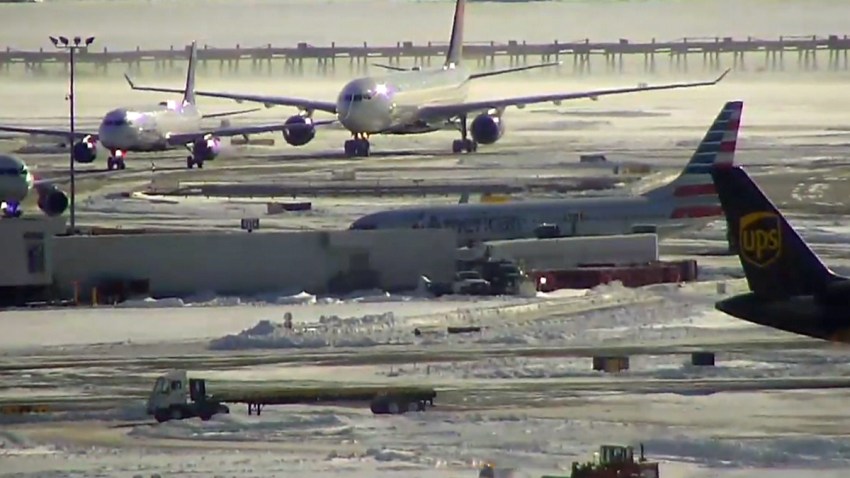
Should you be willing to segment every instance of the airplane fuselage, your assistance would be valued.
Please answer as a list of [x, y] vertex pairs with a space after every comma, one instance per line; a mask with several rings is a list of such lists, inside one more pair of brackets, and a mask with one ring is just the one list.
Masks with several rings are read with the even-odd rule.
[[467, 98], [469, 83], [469, 72], [461, 67], [424, 70], [416, 70], [400, 72], [378, 77], [366, 77], [353, 80], [343, 87], [337, 99], [337, 116], [340, 123], [353, 133], [377, 134], [381, 133], [412, 134], [432, 131], [440, 129], [444, 126], [444, 118], [433, 124], [419, 117], [419, 109], [424, 106], [461, 103]]
[[163, 102], [156, 106], [148, 108], [120, 108], [112, 110], [105, 115], [99, 127], [99, 140], [104, 147], [112, 151], [133, 152], [148, 152], [168, 150], [181, 145], [169, 144], [168, 135], [175, 134], [191, 133], [200, 130], [202, 116], [192, 104], [182, 105], [178, 102]]
[[703, 226], [717, 217], [691, 218], [671, 218], [673, 207], [642, 196], [637, 197], [583, 198], [542, 201], [521, 201], [498, 204], [455, 204], [443, 206], [408, 208], [377, 212], [360, 218], [351, 225], [351, 229], [399, 229], [422, 228], [448, 228], [457, 231], [459, 244], [496, 240], [505, 240], [535, 237], [535, 229], [542, 225], [557, 225], [563, 236], [590, 236], [632, 233], [637, 226], [654, 226], [661, 237], [686, 229]]
[[719, 301], [715, 306], [718, 310], [740, 319], [753, 323], [797, 334], [825, 340], [844, 342], [850, 343], [850, 310], [847, 305], [828, 305], [820, 302], [810, 295], [793, 297], [784, 299], [768, 300], [760, 298], [753, 293], [746, 293]]

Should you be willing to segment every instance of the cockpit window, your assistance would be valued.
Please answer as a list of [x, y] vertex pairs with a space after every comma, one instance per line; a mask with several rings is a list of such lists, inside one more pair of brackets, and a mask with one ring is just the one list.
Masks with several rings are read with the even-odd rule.
[[359, 102], [372, 99], [372, 95], [369, 93], [363, 94], [346, 94], [343, 99], [348, 102]]
[[23, 165], [19, 167], [12, 167], [0, 168], [0, 176], [24, 176], [28, 173], [26, 169]]
[[355, 223], [351, 225], [350, 230], [374, 230], [378, 227], [373, 223]]

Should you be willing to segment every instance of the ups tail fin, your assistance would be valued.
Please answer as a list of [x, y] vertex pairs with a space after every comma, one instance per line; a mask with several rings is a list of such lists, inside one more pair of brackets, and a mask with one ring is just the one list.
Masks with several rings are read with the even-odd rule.
[[457, 0], [451, 36], [446, 58], [445, 63], [445, 67], [459, 66], [462, 60], [463, 44], [463, 39], [465, 8], [466, 0]]
[[816, 294], [824, 289], [827, 284], [840, 278], [829, 270], [743, 169], [729, 166], [715, 168], [711, 173], [727, 222], [751, 291], [758, 296], [769, 298], [785, 298], [800, 295]]
[[679, 176], [671, 182], [647, 193], [646, 196], [671, 202], [672, 206], [671, 219], [720, 218], [723, 213], [710, 174], [715, 165], [733, 165], [743, 107], [743, 101], [729, 101], [723, 106]]
[[196, 101], [195, 96], [195, 76], [197, 53], [196, 41], [193, 41], [190, 48], [189, 62], [187, 70], [187, 74], [183, 100], [184, 104], [189, 104], [194, 105]]

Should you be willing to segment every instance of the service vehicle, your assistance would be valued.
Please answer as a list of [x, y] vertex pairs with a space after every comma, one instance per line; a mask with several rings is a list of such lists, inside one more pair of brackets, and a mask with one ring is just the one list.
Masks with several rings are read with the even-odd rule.
[[268, 405], [307, 404], [335, 402], [369, 402], [371, 411], [376, 414], [401, 414], [411, 411], [424, 411], [428, 405], [433, 406], [436, 393], [431, 387], [354, 386], [299, 387], [257, 386], [248, 386], [225, 390], [212, 394], [207, 393], [207, 380], [202, 378], [189, 378], [187, 371], [172, 371], [157, 378], [147, 401], [147, 413], [160, 422], [198, 417], [205, 421], [211, 419], [214, 415], [231, 413], [227, 403], [243, 403], [247, 405], [249, 415], [260, 415], [263, 408]]

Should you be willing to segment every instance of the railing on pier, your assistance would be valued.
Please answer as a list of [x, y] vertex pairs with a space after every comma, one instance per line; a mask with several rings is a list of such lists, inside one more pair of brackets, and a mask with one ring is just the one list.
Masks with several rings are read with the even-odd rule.
[[[568, 42], [528, 43], [524, 41], [465, 43], [464, 56], [480, 68], [493, 67], [498, 60], [512, 66], [528, 63], [529, 59], [564, 62], [559, 71], [570, 69], [574, 73], [589, 73], [593, 64], [604, 58], [605, 71], [623, 71], [626, 57], [641, 59], [644, 73], [655, 73], [660, 62], [666, 58], [669, 70], [687, 72], [695, 57], [701, 57], [703, 69], [717, 70], [728, 67], [743, 69], [780, 70], [786, 69], [786, 55], [795, 56], [798, 69], [809, 71], [823, 69], [817, 60], [826, 55], [826, 70], [847, 70], [850, 39], [847, 35], [811, 36], [784, 36], [771, 40], [752, 38], [685, 38], [669, 41], [634, 42], [624, 39], [614, 42], [594, 42], [588, 39]], [[333, 73], [341, 62], [347, 61], [350, 71], [362, 72], [367, 70], [369, 62], [376, 60], [395, 65], [408, 64], [426, 66], [439, 63], [447, 48], [446, 44], [430, 42], [419, 46], [411, 42], [399, 42], [394, 46], [371, 46], [365, 43], [355, 46], [297, 44], [292, 47], [277, 47], [270, 44], [259, 47], [212, 48], [205, 45], [198, 50], [198, 58], [201, 69], [217, 62], [220, 70], [238, 71], [240, 64], [249, 63], [253, 72], [271, 72], [274, 64], [282, 65], [287, 72], [304, 73], [306, 62], [312, 62], [319, 73]], [[143, 64], [152, 64], [157, 71], [175, 70], [182, 71], [189, 47], [177, 48], [171, 49], [114, 51], [107, 48], [84, 50], [77, 57], [81, 65], [94, 65], [95, 72], [106, 73], [111, 65], [123, 65], [122, 71], [140, 69]], [[46, 49], [35, 51], [21, 51], [8, 48], [0, 53], [0, 73], [23, 67], [25, 71], [37, 74], [44, 71], [49, 65], [67, 65], [68, 58], [65, 52]]]

